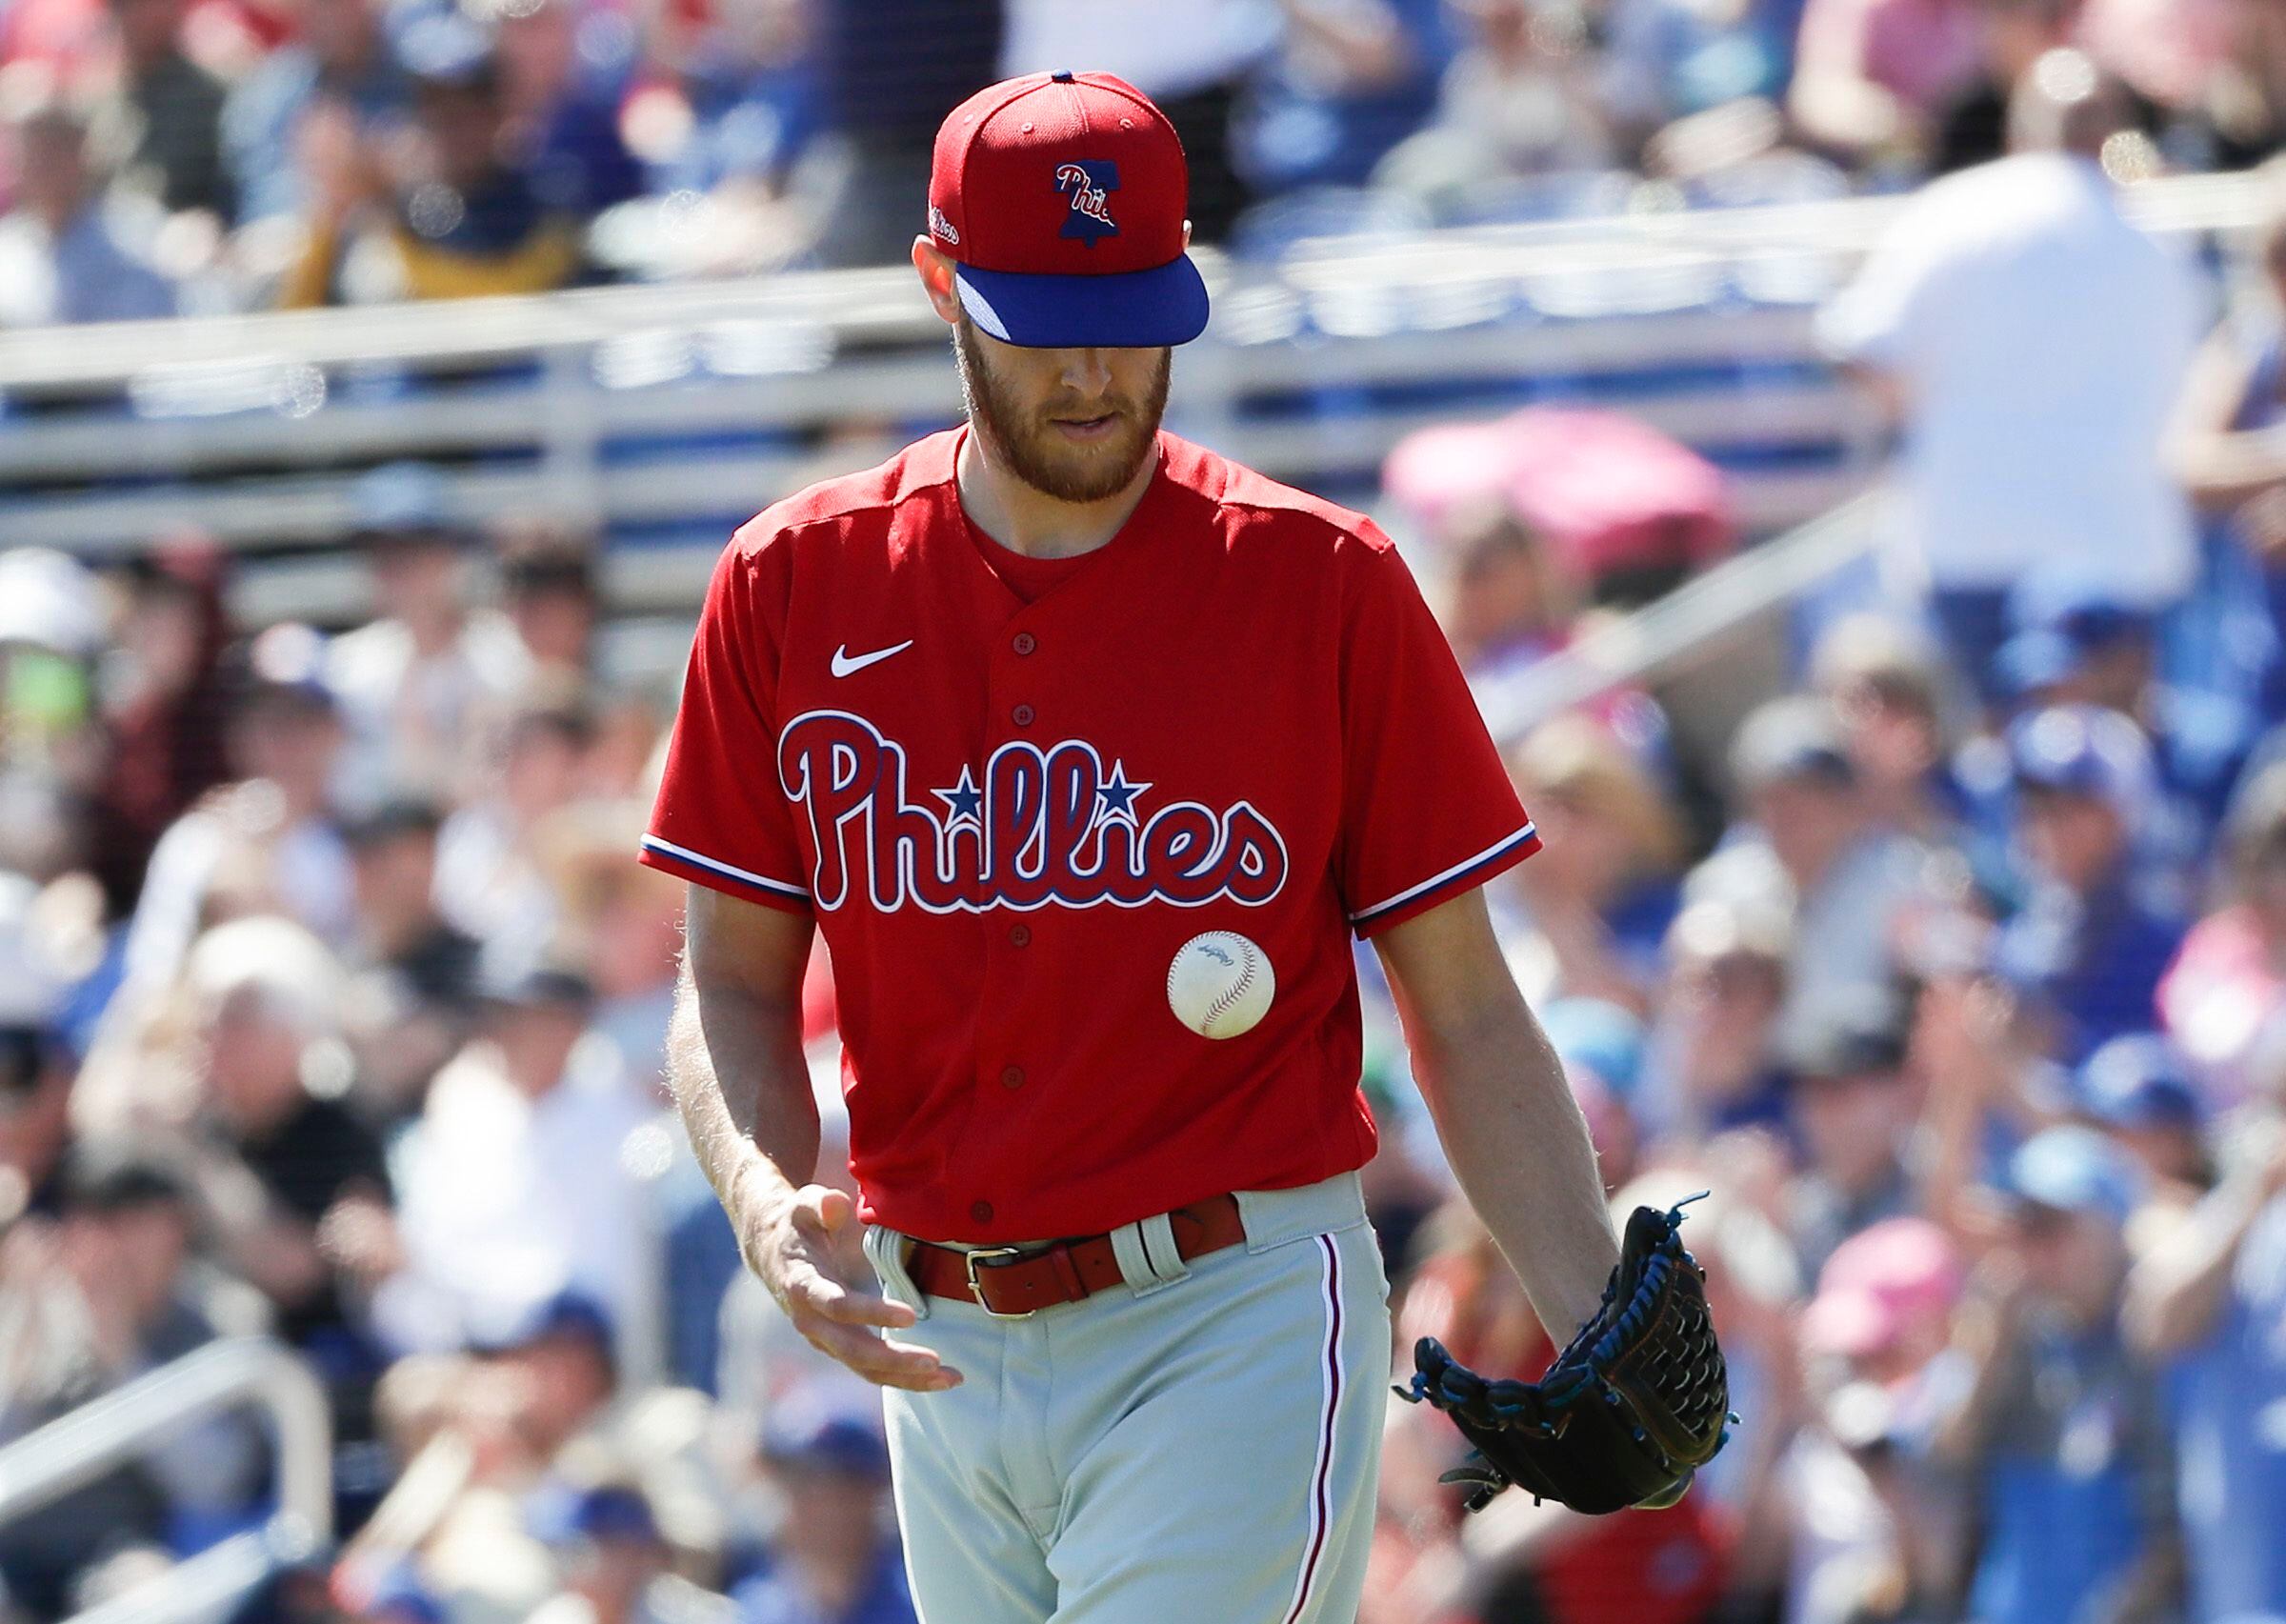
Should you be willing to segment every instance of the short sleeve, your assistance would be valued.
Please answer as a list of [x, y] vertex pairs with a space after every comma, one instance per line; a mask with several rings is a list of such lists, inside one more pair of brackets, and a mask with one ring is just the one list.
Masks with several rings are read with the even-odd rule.
[[1815, 328], [1819, 346], [1835, 358], [1895, 371], [1906, 367], [1919, 344], [1922, 328], [1932, 305], [1931, 288], [1936, 262], [1926, 247], [1930, 230], [1921, 211], [1911, 204], [1866, 257], [1854, 280], [1818, 312]]
[[1342, 666], [1343, 829], [1337, 847], [1336, 880], [1352, 927], [1365, 938], [1476, 887], [1537, 851], [1539, 842], [1448, 644], [1402, 559], [1385, 544], [1357, 561], [1348, 590]]
[[756, 607], [754, 553], [734, 541], [716, 566], [699, 621], [653, 813], [639, 854], [643, 863], [734, 896], [796, 912], [808, 912], [811, 900], [791, 812], [780, 787], [772, 700], [776, 664], [774, 641]]

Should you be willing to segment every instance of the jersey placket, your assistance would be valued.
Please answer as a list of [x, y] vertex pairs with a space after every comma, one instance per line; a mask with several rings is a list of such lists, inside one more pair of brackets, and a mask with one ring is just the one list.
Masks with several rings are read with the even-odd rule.
[[[1042, 940], [1055, 930], [1053, 904], [1027, 912], [997, 906], [986, 913], [984, 992], [978, 1015], [975, 1061], [975, 1113], [987, 1118], [1022, 1109], [1049, 1057], [1035, 1053], [1009, 1012], [1041, 949]], [[986, 670], [986, 756], [1011, 741], [1044, 742], [1051, 725], [1043, 684], [1049, 668], [1038, 625], [1045, 618], [1038, 604], [1018, 608], [993, 638]], [[968, 1209], [978, 1240], [997, 1238], [992, 1192], [979, 1192]]]

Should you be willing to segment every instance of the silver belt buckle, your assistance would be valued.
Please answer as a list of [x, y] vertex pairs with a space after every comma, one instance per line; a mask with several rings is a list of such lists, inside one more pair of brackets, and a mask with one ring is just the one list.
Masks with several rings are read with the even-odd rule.
[[979, 1265], [983, 1260], [1011, 1258], [1022, 1255], [1022, 1249], [1013, 1245], [995, 1248], [971, 1250], [964, 1253], [966, 1279], [973, 1300], [992, 1317], [1006, 1320], [1019, 1320], [1031, 1317], [1038, 1311], [1031, 1309], [1008, 1313], [993, 1310], [985, 1300], [979, 1275]]

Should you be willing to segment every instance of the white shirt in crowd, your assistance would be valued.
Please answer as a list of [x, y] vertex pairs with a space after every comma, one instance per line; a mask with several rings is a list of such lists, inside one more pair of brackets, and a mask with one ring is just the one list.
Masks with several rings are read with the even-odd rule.
[[1792, 1512], [1784, 1619], [1787, 1624], [1842, 1624], [1864, 1615], [1869, 1598], [1881, 1594], [1904, 1558], [1903, 1533], [1876, 1485], [1822, 1426], [1806, 1427], [1788, 1448], [1780, 1466], [1781, 1483]]
[[420, 656], [410, 629], [392, 618], [375, 621], [331, 639], [326, 650], [326, 682], [338, 697], [349, 736], [338, 775], [345, 804], [365, 807], [392, 792], [418, 791], [454, 799], [467, 792], [473, 766], [496, 744], [495, 727], [531, 672], [531, 658], [509, 620], [494, 611], [472, 612], [451, 648], [434, 656]]
[[205, 798], [170, 826], [155, 847], [127, 935], [124, 954], [126, 986], [155, 992], [170, 987], [198, 935], [208, 898], [216, 886], [264, 875], [263, 892], [283, 912], [336, 949], [348, 944], [355, 927], [349, 851], [331, 823], [316, 818], [282, 826], [279, 796], [267, 785], [254, 783], [231, 786]]
[[1902, 210], [1851, 285], [1821, 314], [1821, 336], [1831, 351], [1891, 374], [1906, 392], [1905, 518], [1895, 560], [1935, 589], [2006, 589], [2021, 578], [2060, 588], [2093, 584], [2124, 600], [2157, 605], [2181, 593], [2191, 581], [2195, 545], [2187, 508], [2160, 465], [2160, 440], [2197, 336], [2198, 299], [2187, 267], [2123, 217], [2115, 190], [2095, 163], [2058, 154], [2029, 152], [1934, 182]]
[[553, 944], [562, 910], [555, 889], [541, 866], [529, 836], [497, 801], [481, 801], [459, 808], [445, 819], [439, 832], [431, 896], [444, 919], [483, 945], [482, 972], [489, 977], [510, 981], [539, 966]]
[[1275, 41], [1279, 19], [1276, 6], [1256, 0], [1156, 0], [1146, 6], [1128, 0], [1006, 0], [1000, 71], [1004, 77], [1064, 70], [1111, 71], [1127, 80], [1148, 95], [1162, 100], [1183, 96], [1226, 80]]
[[434, 1078], [422, 1117], [402, 1147], [395, 1168], [406, 1270], [386, 1286], [375, 1312], [391, 1340], [406, 1347], [454, 1346], [471, 1332], [497, 1331], [567, 1289], [592, 1298], [612, 1314], [623, 1375], [640, 1381], [660, 1369], [659, 1243], [649, 1199], [649, 1179], [663, 1171], [673, 1148], [654, 1111], [623, 1077], [613, 1047], [591, 1034], [574, 1047], [563, 1079], [534, 1100], [508, 1078], [496, 1049], [481, 1041], [467, 1048]]
[[1867, 989], [1890, 986], [1896, 972], [1894, 944], [1901, 920], [1927, 893], [1927, 852], [1904, 835], [1870, 833], [1841, 852], [1807, 895], [1799, 893], [1773, 850], [1759, 832], [1750, 832], [1712, 853], [1687, 875], [1683, 894], [1686, 905], [1714, 900], [1749, 912], [1768, 911], [1792, 921], [1786, 990], [1772, 1039], [1778, 1054], [1796, 1053], [1840, 1012], [1853, 1009]]

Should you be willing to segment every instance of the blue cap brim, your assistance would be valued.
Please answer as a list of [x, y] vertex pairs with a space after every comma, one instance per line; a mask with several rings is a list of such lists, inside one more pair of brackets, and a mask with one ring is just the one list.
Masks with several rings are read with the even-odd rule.
[[1202, 332], [1210, 316], [1207, 289], [1195, 265], [1186, 253], [1166, 265], [1140, 271], [1094, 275], [993, 271], [961, 265], [956, 271], [956, 284], [963, 307], [979, 329], [1001, 342], [1027, 348], [1156, 348], [1191, 342]]

